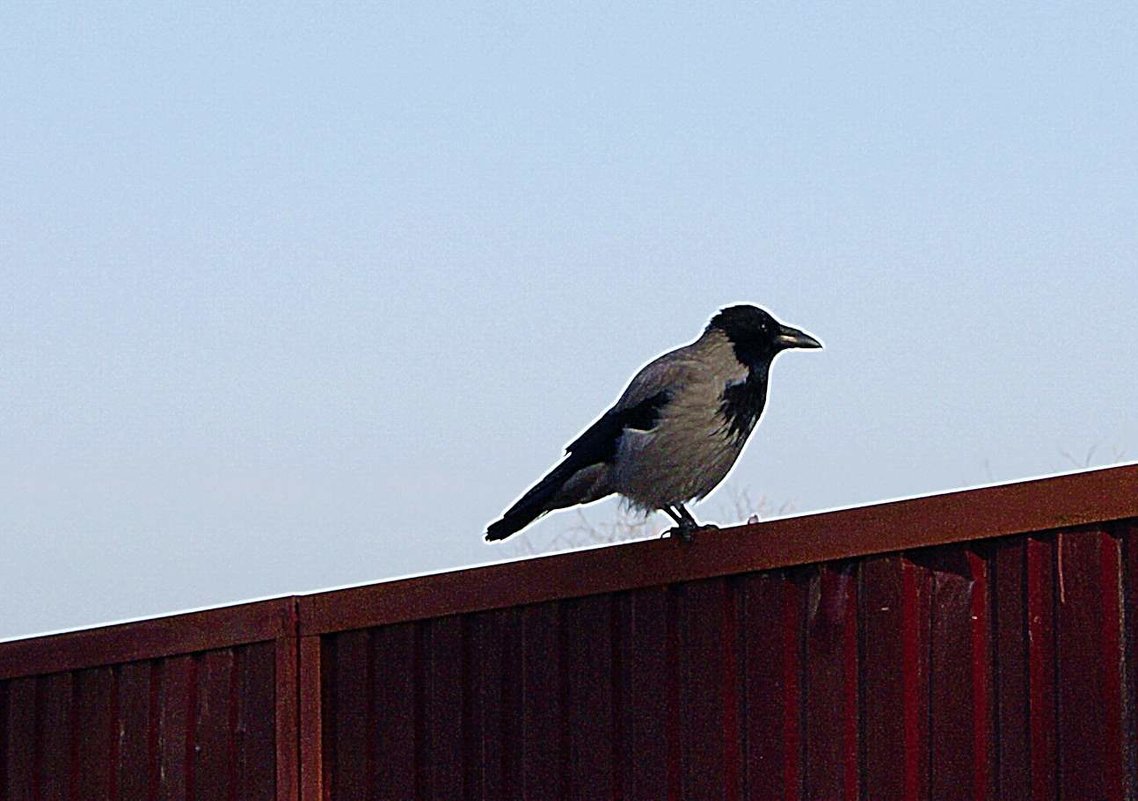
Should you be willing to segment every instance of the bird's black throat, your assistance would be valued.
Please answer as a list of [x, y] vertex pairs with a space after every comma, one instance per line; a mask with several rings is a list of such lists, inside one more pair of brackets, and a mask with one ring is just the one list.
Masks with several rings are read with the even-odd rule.
[[728, 436], [734, 437], [736, 444], [741, 445], [753, 430], [765, 406], [767, 394], [767, 382], [768, 368], [760, 370], [752, 368], [744, 381], [725, 385], [721, 398], [719, 410], [725, 421]]

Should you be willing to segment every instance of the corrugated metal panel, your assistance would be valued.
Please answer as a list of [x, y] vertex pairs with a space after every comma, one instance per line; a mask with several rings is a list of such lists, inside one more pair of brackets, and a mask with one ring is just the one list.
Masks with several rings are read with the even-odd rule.
[[[279, 734], [294, 726], [293, 703], [283, 703], [277, 688], [295, 676], [287, 646], [294, 641], [295, 617], [292, 599], [221, 610], [0, 645], [4, 678], [0, 678], [0, 796], [4, 801], [173, 799], [244, 800], [295, 798], [297, 782], [286, 774], [278, 786], [278, 768], [295, 771], [295, 759], [278, 760]], [[134, 658], [148, 647], [153, 656]]]
[[275, 655], [272, 642], [183, 656], [0, 681], [0, 785], [4, 799], [181, 799], [274, 799], [275, 732], [273, 686]]
[[1022, 536], [773, 571], [759, 572], [322, 634], [323, 793], [330, 799], [428, 798], [783, 798], [792, 799], [961, 798], [1134, 798], [1134, 666], [1125, 645], [1135, 641], [1135, 528], [1127, 523]]
[[0, 799], [268, 799], [320, 801], [426, 798], [813, 799], [1138, 799], [1138, 467], [1125, 467], [704, 533], [694, 544], [654, 541], [0, 644]]

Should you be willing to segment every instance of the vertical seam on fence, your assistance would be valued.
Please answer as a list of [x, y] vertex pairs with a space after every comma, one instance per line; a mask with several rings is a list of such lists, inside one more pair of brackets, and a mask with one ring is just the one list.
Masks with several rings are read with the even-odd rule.
[[284, 630], [274, 641], [274, 707], [276, 718], [274, 731], [275, 735], [275, 790], [273, 797], [281, 801], [298, 801], [302, 797], [301, 748], [300, 682], [302, 677], [299, 651], [299, 596], [291, 596], [288, 600]]
[[296, 684], [299, 716], [296, 737], [290, 743], [298, 753], [301, 801], [321, 801], [326, 791], [323, 780], [324, 774], [322, 699], [321, 689], [323, 684], [320, 635], [298, 637], [297, 655], [298, 675]]
[[991, 738], [991, 667], [990, 602], [989, 564], [985, 556], [972, 550], [967, 553], [972, 583], [970, 598], [973, 700], [973, 788], [975, 798], [987, 798], [990, 790], [991, 763], [989, 757]]

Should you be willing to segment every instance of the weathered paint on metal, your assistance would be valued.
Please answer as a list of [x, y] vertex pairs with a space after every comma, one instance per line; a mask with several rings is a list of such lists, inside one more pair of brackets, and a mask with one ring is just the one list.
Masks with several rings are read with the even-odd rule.
[[1138, 798], [1138, 493], [1138, 467], [1128, 467], [705, 533], [691, 548], [670, 541], [641, 543], [336, 592], [288, 598], [0, 645], [0, 797], [4, 799], [268, 799], [322, 801], [424, 798], [813, 799], [942, 798], [981, 799]]
[[[383, 771], [406, 770], [409, 777], [398, 792], [433, 798], [1008, 798], [1134, 798], [1132, 668], [1122, 645], [1135, 637], [1133, 620], [1124, 618], [1120, 605], [1134, 593], [1122, 558], [1136, 547], [1130, 523], [918, 550], [903, 554], [719, 578], [431, 619], [382, 626], [323, 634], [322, 671], [354, 676], [352, 693], [325, 696], [324, 786], [329, 798], [380, 798], [393, 786]], [[392, 765], [375, 739], [405, 742]], [[405, 700], [398, 716], [382, 715], [393, 694]], [[394, 665], [401, 690], [375, 678]]]
[[277, 738], [274, 717], [273, 643], [256, 643], [200, 653], [0, 681], [0, 797], [7, 799], [149, 799], [153, 798], [276, 799], [275, 755]]
[[295, 739], [295, 720], [290, 721], [288, 686], [296, 672], [278, 668], [290, 663], [277, 653], [296, 638], [295, 601], [284, 599], [175, 617], [0, 644], [0, 798], [39, 801], [49, 799], [235, 799], [296, 801], [295, 761], [279, 759], [280, 744]]

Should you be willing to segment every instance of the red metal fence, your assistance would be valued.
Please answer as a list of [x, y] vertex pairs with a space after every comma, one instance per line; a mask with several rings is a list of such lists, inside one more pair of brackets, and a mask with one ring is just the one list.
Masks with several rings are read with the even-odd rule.
[[1126, 467], [779, 521], [704, 534], [692, 545], [669, 540], [638, 543], [0, 645], [0, 799], [92, 798], [467, 799], [485, 798], [1138, 799], [1138, 657], [1138, 467]]
[[299, 778], [296, 751], [296, 604], [288, 598], [41, 638], [0, 643], [0, 800], [33, 801], [52, 799], [239, 799], [245, 800], [296, 799]]

